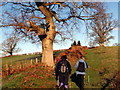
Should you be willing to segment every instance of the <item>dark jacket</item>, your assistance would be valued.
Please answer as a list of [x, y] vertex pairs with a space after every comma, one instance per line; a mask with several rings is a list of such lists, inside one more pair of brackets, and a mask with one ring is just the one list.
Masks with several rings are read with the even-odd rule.
[[71, 67], [71, 66], [69, 62], [66, 60], [62, 60], [57, 63], [55, 68], [56, 80], [58, 80], [58, 77], [60, 73], [59, 74], [59, 69], [61, 65], [60, 66], [61, 62], [66, 61], [68, 67], [68, 71], [67, 75], [71, 74], [71, 70], [72, 72]]

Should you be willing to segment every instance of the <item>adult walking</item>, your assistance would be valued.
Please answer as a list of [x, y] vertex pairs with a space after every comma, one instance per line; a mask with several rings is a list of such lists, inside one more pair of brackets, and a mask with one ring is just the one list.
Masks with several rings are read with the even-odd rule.
[[84, 79], [86, 72], [85, 73], [86, 70], [84, 69], [88, 68], [88, 66], [85, 60], [84, 56], [80, 56], [80, 59], [76, 62], [75, 66], [76, 70], [76, 76], [77, 80], [76, 78], [76, 85], [81, 89], [79, 90], [84, 90]]
[[69, 62], [67, 61], [67, 57], [68, 56], [64, 55], [60, 58], [62, 59], [57, 63], [55, 70], [56, 76], [56, 80], [59, 80], [59, 86], [62, 90], [63, 87], [63, 89], [67, 89], [68, 87], [68, 82], [69, 76], [71, 73], [71, 66]]

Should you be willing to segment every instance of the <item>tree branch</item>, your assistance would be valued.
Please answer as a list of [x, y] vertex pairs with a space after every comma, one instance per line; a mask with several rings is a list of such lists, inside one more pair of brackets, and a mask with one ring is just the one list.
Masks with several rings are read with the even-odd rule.
[[52, 12], [52, 14], [58, 22], [63, 22], [71, 19], [72, 18], [77, 18], [81, 20], [90, 20], [94, 19], [94, 17], [92, 18], [87, 18], [89, 19], [80, 18], [83, 17], [91, 17], [89, 16], [69, 16], [68, 18], [64, 19], [60, 19], [55, 15], [57, 14], [53, 14]]

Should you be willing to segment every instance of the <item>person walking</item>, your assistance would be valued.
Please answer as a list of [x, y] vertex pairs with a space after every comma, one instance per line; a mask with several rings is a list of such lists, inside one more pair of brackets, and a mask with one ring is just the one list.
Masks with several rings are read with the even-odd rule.
[[86, 72], [85, 73], [86, 69], [87, 67], [88, 69], [88, 65], [86, 61], [85, 60], [84, 56], [80, 56], [80, 59], [76, 62], [75, 66], [76, 70], [76, 79], [77, 77], [76, 81], [76, 85], [81, 89], [79, 90], [84, 90], [84, 79]]
[[69, 76], [71, 73], [71, 65], [70, 64], [67, 60], [67, 56], [65, 55], [64, 54], [61, 58], [61, 59], [56, 65], [55, 71], [56, 75], [56, 80], [58, 81], [59, 79], [59, 85], [60, 89], [68, 89], [68, 82]]

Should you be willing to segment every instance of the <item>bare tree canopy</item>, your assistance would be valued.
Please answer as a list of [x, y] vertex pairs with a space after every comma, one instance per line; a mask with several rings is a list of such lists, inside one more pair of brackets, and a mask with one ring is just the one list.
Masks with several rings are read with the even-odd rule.
[[6, 54], [13, 55], [13, 53], [16, 53], [20, 51], [21, 49], [17, 47], [18, 45], [19, 40], [20, 42], [20, 38], [16, 37], [16, 36], [15, 32], [14, 35], [12, 32], [11, 36], [10, 34], [8, 38], [7, 36], [7, 39], [3, 41], [3, 43], [1, 45], [1, 49], [4, 53], [4, 54], [8, 55]]
[[[93, 20], [89, 23], [89, 28], [90, 28], [92, 32], [90, 34], [91, 41], [93, 45], [95, 44], [99, 44], [100, 46], [104, 46], [104, 43], [107, 42], [108, 43], [110, 39], [113, 39], [114, 37], [110, 35], [111, 31], [113, 31], [117, 26], [117, 20], [113, 19], [111, 14], [110, 13], [106, 14], [103, 13], [106, 11], [103, 12], [99, 15], [95, 17], [98, 18]], [[100, 15], [101, 15], [102, 13], [103, 17], [101, 19]]]
[[1, 28], [2, 27], [7, 27], [11, 26], [15, 28], [16, 32], [24, 36], [29, 38], [29, 39], [33, 40], [34, 43], [42, 41], [42, 63], [44, 63], [48, 65], [48, 66], [52, 66], [54, 65], [53, 58], [53, 43], [55, 39], [57, 39], [56, 41], [62, 40], [71, 39], [71, 34], [72, 28], [76, 29], [76, 31], [81, 29], [79, 27], [82, 21], [85, 22], [85, 21], [95, 19], [95, 16], [99, 14], [100, 14], [101, 11], [103, 7], [103, 3], [101, 2], [39, 2], [35, 1], [37, 2], [21, 2], [3, 3], [4, 5], [2, 6], [4, 11], [3, 12], [3, 20]]

